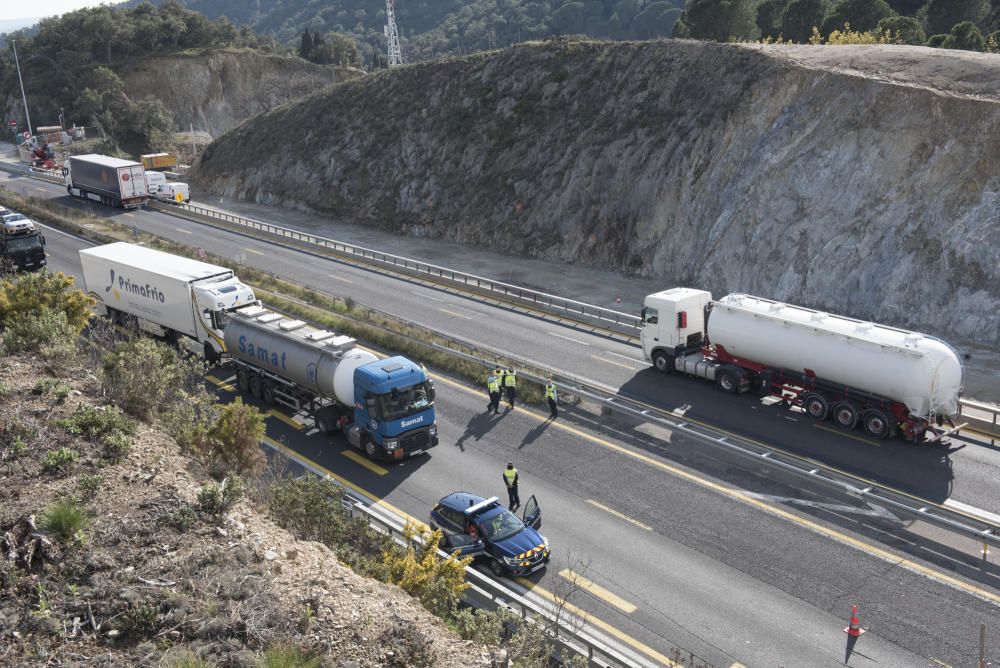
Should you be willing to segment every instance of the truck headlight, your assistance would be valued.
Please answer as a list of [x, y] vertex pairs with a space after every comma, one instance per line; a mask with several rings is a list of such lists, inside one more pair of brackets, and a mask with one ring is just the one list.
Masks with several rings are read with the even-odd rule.
[[384, 442], [384, 448], [387, 450], [394, 450], [398, 448], [399, 444], [398, 439], [386, 439]]
[[430, 436], [437, 436], [438, 432], [437, 426], [436, 424], [432, 424], [429, 429], [429, 432]]

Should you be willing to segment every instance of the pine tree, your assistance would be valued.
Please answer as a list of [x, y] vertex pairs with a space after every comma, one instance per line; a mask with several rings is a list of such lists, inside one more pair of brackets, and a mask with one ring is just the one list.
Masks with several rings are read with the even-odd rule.
[[307, 26], [302, 34], [299, 55], [304, 59], [309, 59], [311, 53], [313, 49], [314, 42]]

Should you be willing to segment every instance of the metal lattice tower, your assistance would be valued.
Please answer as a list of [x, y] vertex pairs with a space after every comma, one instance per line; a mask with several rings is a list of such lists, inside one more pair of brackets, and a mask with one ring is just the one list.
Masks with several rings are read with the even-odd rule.
[[392, 68], [397, 66], [402, 65], [402, 59], [398, 31], [396, 23], [394, 10], [395, 0], [386, 0], [387, 22], [384, 28], [384, 31], [388, 41], [388, 67]]

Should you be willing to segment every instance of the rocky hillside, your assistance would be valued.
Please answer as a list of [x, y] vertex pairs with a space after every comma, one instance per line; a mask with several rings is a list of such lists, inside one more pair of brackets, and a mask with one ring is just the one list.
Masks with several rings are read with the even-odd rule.
[[530, 256], [590, 264], [723, 293], [745, 291], [862, 317], [1000, 344], [1000, 224], [1000, 56], [903, 47], [763, 47], [685, 42], [605, 43], [559, 40], [454, 60], [410, 66], [344, 84], [255, 118], [216, 141], [204, 155], [193, 176], [202, 186], [226, 196], [346, 216], [406, 234], [441, 238]]
[[102, 402], [96, 377], [84, 367], [59, 367], [57, 377], [38, 356], [8, 354], [0, 368], [0, 522], [0, 654], [4, 666], [293, 666], [384, 667], [424, 665], [460, 668], [489, 665], [482, 648], [461, 639], [402, 589], [358, 576], [322, 543], [298, 540], [267, 517], [258, 504], [245, 499], [226, 512], [206, 513], [206, 492], [213, 484], [205, 469], [160, 431], [140, 422], [129, 437], [118, 431], [98, 442], [102, 426], [124, 424]]
[[215, 136], [232, 128], [250, 116], [319, 90], [334, 83], [363, 75], [361, 71], [355, 69], [316, 65], [297, 58], [264, 54], [257, 51], [230, 49], [195, 55], [173, 55], [144, 59], [122, 72], [127, 94], [137, 100], [151, 95], [161, 100], [172, 113], [176, 126], [184, 130], [190, 126]]

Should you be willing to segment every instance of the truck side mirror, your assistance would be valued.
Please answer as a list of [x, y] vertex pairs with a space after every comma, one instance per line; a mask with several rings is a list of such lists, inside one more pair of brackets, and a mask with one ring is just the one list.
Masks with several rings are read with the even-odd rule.
[[434, 386], [433, 381], [428, 381], [428, 399], [431, 403], [435, 401], [436, 393]]

